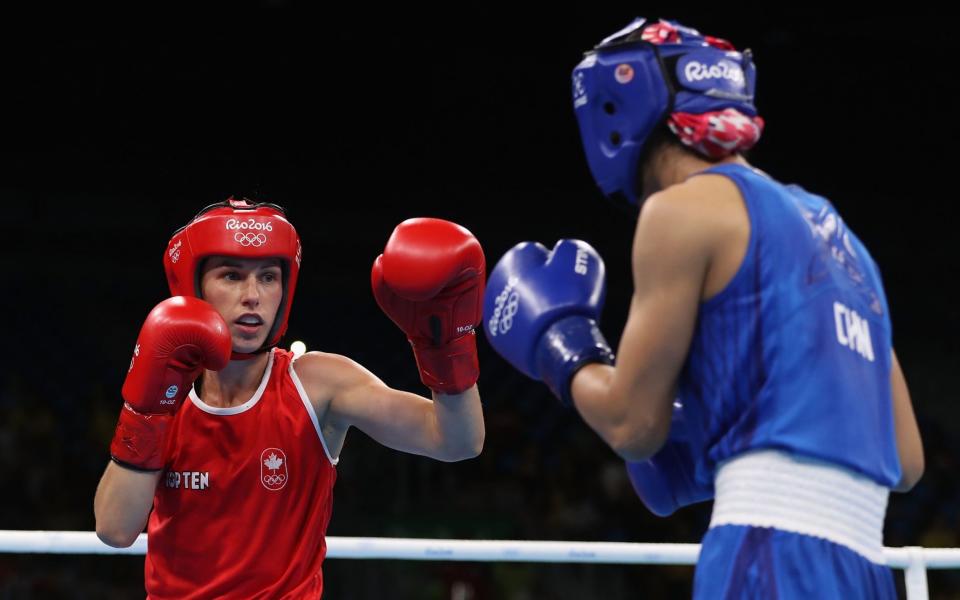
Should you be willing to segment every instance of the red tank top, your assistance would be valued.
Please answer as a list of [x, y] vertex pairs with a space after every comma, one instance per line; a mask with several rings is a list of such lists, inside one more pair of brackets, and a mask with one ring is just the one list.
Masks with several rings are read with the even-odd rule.
[[145, 585], [149, 598], [318, 598], [322, 591], [321, 564], [326, 554], [325, 533], [331, 514], [336, 461], [330, 457], [320, 433], [319, 421], [292, 366], [292, 353], [277, 349], [271, 352], [263, 379], [255, 394], [244, 404], [226, 409], [204, 405], [193, 389], [172, 423], [165, 450], [166, 470], [159, 481], [148, 525], [148, 549], [145, 562]]

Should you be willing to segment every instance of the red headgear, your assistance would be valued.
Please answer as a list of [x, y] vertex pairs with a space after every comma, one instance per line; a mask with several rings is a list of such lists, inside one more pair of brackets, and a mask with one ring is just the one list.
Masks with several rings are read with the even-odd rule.
[[275, 346], [286, 331], [301, 260], [300, 239], [293, 225], [287, 220], [283, 209], [277, 205], [265, 203], [253, 203], [246, 199], [231, 199], [206, 207], [185, 226], [173, 234], [164, 256], [164, 265], [171, 295], [202, 297], [200, 285], [200, 268], [204, 259], [211, 256], [222, 256], [246, 259], [280, 258], [283, 274], [283, 297], [271, 330], [261, 351]]

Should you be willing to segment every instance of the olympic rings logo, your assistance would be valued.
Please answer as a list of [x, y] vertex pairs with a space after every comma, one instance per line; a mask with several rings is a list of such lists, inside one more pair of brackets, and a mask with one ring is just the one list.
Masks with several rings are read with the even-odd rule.
[[259, 247], [263, 245], [267, 242], [267, 237], [261, 233], [253, 234], [255, 233], [246, 233], [236, 232], [233, 239], [242, 246], [247, 247]]
[[514, 318], [519, 309], [519, 295], [514, 289], [519, 281], [518, 277], [514, 276], [509, 278], [505, 287], [495, 299], [493, 313], [488, 322], [488, 329], [491, 335], [506, 334], [511, 328], [513, 324]]
[[275, 486], [282, 485], [286, 480], [286, 476], [282, 474], [272, 475], [263, 476], [263, 481], [265, 485], [271, 486]]
[[514, 317], [518, 311], [519, 307], [519, 296], [516, 292], [512, 292], [507, 300], [502, 312], [499, 324], [499, 329], [500, 333], [506, 333], [512, 326]]

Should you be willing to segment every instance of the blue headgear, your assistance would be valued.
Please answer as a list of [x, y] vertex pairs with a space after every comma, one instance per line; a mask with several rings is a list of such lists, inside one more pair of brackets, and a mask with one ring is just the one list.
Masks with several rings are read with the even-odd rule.
[[750, 119], [758, 114], [754, 105], [755, 68], [750, 51], [738, 52], [727, 42], [701, 34], [695, 30], [671, 21], [651, 22], [639, 17], [626, 27], [605, 39], [584, 57], [572, 74], [574, 106], [589, 166], [596, 183], [608, 197], [624, 196], [630, 203], [637, 203], [637, 172], [644, 145], [655, 128], [676, 113], [701, 114], [732, 108]]

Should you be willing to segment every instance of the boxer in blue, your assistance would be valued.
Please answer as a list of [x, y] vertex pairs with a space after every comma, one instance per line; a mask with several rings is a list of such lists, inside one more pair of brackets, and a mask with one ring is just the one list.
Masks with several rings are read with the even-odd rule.
[[641, 206], [632, 253], [634, 293], [616, 357], [597, 326], [605, 291], [603, 260], [586, 242], [562, 239], [551, 249], [527, 241], [508, 251], [489, 276], [483, 326], [493, 347], [522, 373], [545, 382], [564, 404], [570, 405], [625, 460], [637, 494], [653, 512], [664, 517], [685, 504], [715, 499], [710, 528], [704, 538], [694, 581], [694, 598], [894, 598], [892, 574], [882, 562], [882, 531], [889, 490], [908, 491], [924, 472], [922, 444], [904, 378], [892, 348], [890, 316], [877, 265], [829, 201], [794, 185], [784, 185], [749, 165], [742, 153], [758, 141], [764, 125], [753, 103], [756, 70], [749, 52], [674, 22], [637, 19], [590, 50], [573, 72], [573, 101], [588, 162], [597, 184], [608, 197]]

